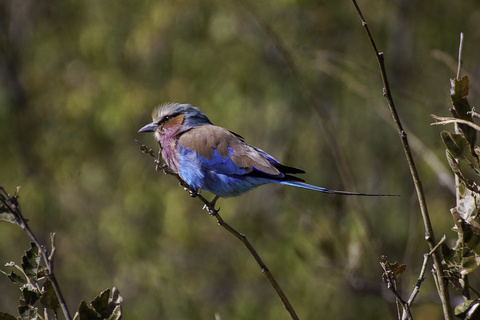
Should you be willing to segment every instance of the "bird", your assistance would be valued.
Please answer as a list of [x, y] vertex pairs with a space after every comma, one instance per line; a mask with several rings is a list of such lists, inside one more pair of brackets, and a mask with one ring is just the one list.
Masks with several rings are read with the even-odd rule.
[[189, 104], [171, 103], [164, 103], [153, 110], [152, 117], [153, 121], [140, 129], [138, 133], [154, 132], [154, 137], [161, 147], [161, 155], [166, 164], [174, 171], [194, 190], [204, 190], [216, 195], [210, 203], [214, 206], [218, 199], [238, 196], [250, 190], [265, 184], [274, 183], [316, 191], [322, 193], [361, 196], [393, 196], [389, 194], [371, 194], [334, 190], [309, 184], [302, 179], [293, 175], [305, 173], [304, 170], [284, 165], [269, 154], [261, 149], [247, 143], [243, 137], [225, 128], [214, 125], [200, 109]]

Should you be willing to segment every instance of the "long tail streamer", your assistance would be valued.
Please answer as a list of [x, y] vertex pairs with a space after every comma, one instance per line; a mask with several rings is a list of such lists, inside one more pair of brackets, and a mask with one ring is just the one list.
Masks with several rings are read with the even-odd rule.
[[361, 193], [345, 191], [332, 190], [325, 188], [312, 185], [303, 182], [291, 181], [282, 181], [281, 184], [292, 186], [320, 192], [330, 194], [348, 195], [361, 196], [399, 196], [401, 195], [391, 194], [373, 194]]

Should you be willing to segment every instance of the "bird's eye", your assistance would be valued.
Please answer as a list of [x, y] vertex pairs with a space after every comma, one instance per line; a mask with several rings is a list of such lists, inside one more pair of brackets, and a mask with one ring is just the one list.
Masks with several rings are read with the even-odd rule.
[[159, 120], [157, 124], [160, 125], [167, 122], [171, 117], [172, 116], [165, 116]]
[[174, 118], [178, 116], [181, 113], [174, 113], [176, 114], [167, 115], [163, 117], [160, 121], [160, 123], [165, 123], [169, 121], [169, 120]]

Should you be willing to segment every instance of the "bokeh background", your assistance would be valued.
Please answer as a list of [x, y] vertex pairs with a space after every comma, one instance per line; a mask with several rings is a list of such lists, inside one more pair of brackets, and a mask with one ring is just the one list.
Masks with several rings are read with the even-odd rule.
[[[284, 163], [304, 169], [309, 183], [342, 190], [401, 194], [400, 198], [349, 198], [278, 186], [264, 186], [241, 197], [218, 201], [224, 219], [249, 238], [286, 293], [301, 319], [396, 319], [394, 299], [381, 280], [380, 255], [408, 266], [398, 285], [406, 297], [414, 285], [427, 247], [415, 194], [401, 145], [384, 101], [377, 62], [351, 1], [269, 0], [250, 4], [242, 1], [62, 0], [1, 0], [0, 7], [0, 184], [11, 193], [20, 184], [22, 211], [43, 243], [48, 244], [50, 232], [57, 232], [56, 274], [73, 314], [82, 299], [88, 301], [105, 289], [116, 285], [124, 298], [124, 319], [289, 319], [288, 314], [247, 250], [208, 215], [198, 200], [190, 198], [173, 177], [156, 172], [151, 157], [140, 152], [134, 138], [157, 150], [153, 136], [136, 134], [139, 128], [150, 121], [151, 109], [165, 101], [189, 103], [201, 108], [214, 123], [237, 132]], [[470, 104], [479, 101], [480, 6], [477, 0], [456, 1], [415, 0], [379, 1], [365, 0], [360, 3], [380, 50], [385, 52], [387, 69], [399, 113], [408, 134], [425, 190], [437, 239], [446, 233], [449, 245], [455, 241], [449, 209], [454, 206], [453, 179], [447, 168], [439, 127], [431, 126], [430, 114], [449, 115], [449, 79], [454, 77], [460, 32], [464, 32], [463, 70], [471, 76]], [[0, 222], [0, 264], [19, 260], [30, 239], [16, 226]], [[442, 312], [429, 271], [413, 310], [415, 319], [439, 319]], [[6, 277], [0, 278], [0, 310], [15, 314], [20, 292]]]

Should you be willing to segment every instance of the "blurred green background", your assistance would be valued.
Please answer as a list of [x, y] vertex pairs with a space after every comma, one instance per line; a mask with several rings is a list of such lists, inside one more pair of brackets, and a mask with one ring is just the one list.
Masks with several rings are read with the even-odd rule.
[[[150, 121], [151, 109], [165, 101], [189, 103], [201, 108], [215, 124], [229, 128], [288, 165], [303, 168], [310, 183], [336, 189], [362, 192], [402, 194], [401, 198], [349, 198], [278, 186], [264, 186], [240, 197], [218, 201], [224, 219], [249, 238], [286, 293], [301, 319], [396, 319], [394, 299], [381, 280], [380, 255], [408, 265], [399, 285], [406, 298], [414, 285], [427, 247], [417, 202], [401, 145], [382, 95], [382, 87], [374, 55], [351, 1], [266, 0], [247, 7], [242, 1], [60, 0], [1, 0], [0, 5], [0, 184], [11, 193], [20, 184], [22, 211], [43, 243], [48, 244], [50, 231], [57, 235], [56, 274], [73, 314], [82, 299], [88, 301], [108, 287], [116, 286], [124, 298], [124, 319], [241, 319], [289, 319], [288, 314], [247, 250], [208, 215], [198, 200], [190, 198], [173, 177], [155, 172], [151, 157], [140, 152], [134, 138], [158, 150], [152, 136], [136, 134], [139, 128]], [[430, 114], [449, 115], [449, 79], [454, 77], [460, 31], [465, 33], [463, 65], [471, 80], [470, 104], [479, 100], [480, 5], [477, 0], [455, 1], [364, 1], [359, 1], [380, 50], [385, 52], [387, 68], [398, 110], [409, 137], [425, 190], [437, 239], [446, 234], [450, 244], [455, 240], [449, 209], [454, 206], [453, 180], [447, 168], [438, 127], [432, 127]], [[0, 222], [0, 264], [13, 260], [18, 262], [30, 239], [16, 226]], [[439, 319], [442, 313], [429, 271], [413, 310], [415, 319]], [[353, 183], [341, 179], [341, 169], [312, 98], [319, 100], [344, 156]], [[0, 310], [15, 314], [20, 291], [5, 277], [0, 278]], [[281, 50], [287, 50], [296, 66], [293, 72]]]

